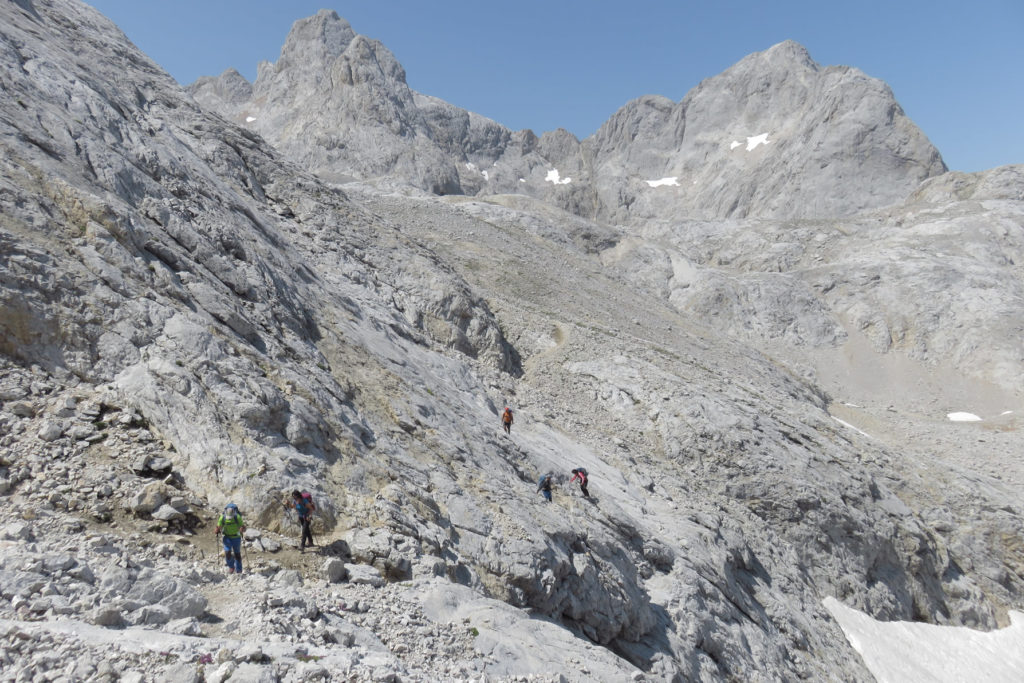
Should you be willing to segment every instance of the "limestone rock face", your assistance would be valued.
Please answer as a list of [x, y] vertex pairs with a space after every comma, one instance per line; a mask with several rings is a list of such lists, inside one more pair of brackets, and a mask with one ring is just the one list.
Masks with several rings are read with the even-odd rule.
[[219, 108], [229, 117], [244, 123], [311, 170], [327, 178], [370, 178], [393, 173], [437, 195], [461, 192], [454, 164], [434, 141], [426, 121], [415, 105], [414, 95], [405, 82], [405, 72], [389, 50], [379, 42], [355, 33], [349, 24], [332, 11], [322, 10], [317, 15], [295, 22], [276, 63], [261, 63], [256, 81], [249, 87], [237, 72], [229, 70], [216, 79], [202, 79], [191, 86], [192, 95], [203, 105]]
[[[0, 2], [0, 486], [0, 630], [6, 666], [20, 681], [60, 667], [67, 680], [155, 679], [170, 663], [137, 644], [158, 637], [214, 677], [310, 679], [336, 671], [356, 680], [435, 680], [534, 675], [555, 660], [579, 664], [576, 680], [649, 677], [667, 680], [869, 680], [869, 675], [820, 600], [830, 594], [877, 617], [996, 628], [1024, 594], [1019, 469], [1020, 429], [1012, 412], [972, 433], [931, 419], [924, 389], [905, 405], [838, 361], [882, 362], [885, 342], [949, 373], [911, 378], [970, 383], [966, 371], [1020, 367], [1009, 340], [983, 354], [970, 326], [1008, 337], [982, 310], [993, 300], [1019, 321], [1012, 266], [1020, 257], [1018, 169], [931, 179], [904, 203], [842, 220], [650, 220], [619, 229], [585, 219], [638, 201], [601, 199], [597, 156], [567, 132], [513, 133], [410, 91], [394, 58], [329, 12], [298, 23], [277, 64], [264, 66], [252, 92], [231, 74], [193, 91], [230, 99], [242, 115], [307, 145], [321, 177], [344, 155], [310, 141], [326, 132], [288, 113], [304, 99], [351, 128], [348, 140], [383, 151], [342, 172], [396, 173], [433, 192], [470, 182], [527, 186], [522, 196], [439, 197], [409, 190], [396, 180], [333, 184], [287, 160], [253, 126], [211, 115], [94, 10], [73, 0]], [[227, 575], [211, 527], [228, 501], [237, 503], [248, 526], [244, 576]], [[821, 73], [791, 48], [757, 57], [784, 75], [768, 90], [811, 92]], [[316, 557], [298, 553], [294, 517], [280, 504], [294, 488], [314, 493]], [[686, 109], [654, 97], [643, 103], [643, 139], [669, 140]], [[656, 169], [657, 145], [631, 152], [610, 135], [602, 142], [607, 172]], [[726, 101], [699, 93], [689, 100], [712, 138], [734, 111]], [[828, 393], [857, 383], [871, 400], [860, 407]], [[942, 295], [955, 275], [973, 270], [961, 302]], [[536, 492], [538, 473], [557, 473], [552, 502]], [[581, 466], [590, 471], [589, 499], [566, 476]], [[749, 212], [779, 209], [748, 185]], [[517, 413], [510, 435], [498, 427], [503, 404]], [[708, 198], [709, 213], [729, 213], [725, 196]], [[551, 648], [518, 664], [513, 656], [540, 644]], [[946, 312], [954, 310], [966, 329], [949, 328]], [[749, 154], [784, 148], [781, 137]], [[985, 239], [957, 242], [974, 229]], [[940, 386], [943, 403], [959, 395]]]
[[[595, 160], [595, 180], [609, 219], [666, 218], [670, 213], [695, 218], [761, 217], [798, 218], [841, 216], [902, 201], [921, 181], [946, 171], [938, 151], [905, 115], [887, 85], [850, 67], [823, 67], [815, 63], [801, 45], [788, 41], [747, 57], [723, 73], [702, 82], [677, 103], [653, 96], [631, 102], [614, 115], [587, 143]], [[650, 186], [649, 181], [673, 177], [677, 185]]]

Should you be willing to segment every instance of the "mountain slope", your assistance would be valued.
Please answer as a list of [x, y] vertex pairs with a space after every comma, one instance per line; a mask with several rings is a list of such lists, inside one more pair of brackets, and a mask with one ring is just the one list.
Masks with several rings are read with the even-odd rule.
[[[597, 256], [623, 236], [528, 198], [412, 197], [365, 184], [331, 185], [284, 159], [256, 134], [207, 113], [95, 11], [70, 0], [2, 4], [0, 155], [0, 363], [4, 576], [0, 611], [13, 641], [47, 642], [27, 622], [57, 618], [236, 638], [266, 650], [216, 660], [217, 672], [298, 680], [310, 675], [310, 651], [278, 650], [282, 642], [314, 643], [326, 676], [362, 678], [549, 675], [552, 662], [579, 661], [567, 678], [743, 679], [870, 678], [819, 600], [832, 594], [877, 616], [994, 627], [1021, 598], [1020, 514], [1005, 488], [987, 479], [961, 480], [953, 470], [888, 449], [832, 420], [824, 393], [753, 347], [716, 332], [607, 268]], [[209, 524], [228, 499], [241, 505], [253, 530], [245, 590], [215, 574]], [[292, 488], [309, 488], [320, 502], [317, 559], [271, 550], [287, 527], [278, 502]], [[581, 466], [590, 471], [595, 501], [559, 486], [550, 505], [536, 494], [537, 474]], [[107, 647], [98, 639], [59, 645], [78, 656], [102, 657]], [[346, 561], [351, 583], [322, 588], [333, 560]], [[189, 641], [187, 665], [231, 645]], [[518, 417], [509, 438], [497, 429], [499, 406], [511, 403]], [[15, 665], [34, 674], [45, 666], [19, 646]], [[555, 135], [536, 142], [544, 150], [572, 149], [572, 141]], [[132, 661], [150, 673], [169, 663], [152, 653]], [[418, 606], [404, 625], [392, 616], [404, 600]], [[452, 647], [457, 668], [422, 645]], [[479, 614], [479, 625], [452, 622]]]

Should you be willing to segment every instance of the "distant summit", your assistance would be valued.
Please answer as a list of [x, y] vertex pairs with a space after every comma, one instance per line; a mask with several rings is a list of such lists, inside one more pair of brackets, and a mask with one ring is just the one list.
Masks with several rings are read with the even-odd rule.
[[436, 194], [527, 194], [577, 214], [615, 223], [683, 216], [697, 218], [753, 217], [794, 218], [846, 215], [903, 201], [922, 181], [947, 170], [937, 150], [903, 112], [887, 85], [852, 68], [818, 66], [803, 46], [788, 40], [745, 58], [721, 74], [703, 81], [679, 102], [651, 94], [628, 103], [582, 143], [565, 130], [537, 136], [531, 131], [514, 132], [495, 122], [408, 88], [402, 66], [380, 42], [356, 34], [348, 23], [330, 10], [294, 23], [276, 64], [261, 63], [257, 80], [248, 90], [233, 69], [217, 78], [202, 78], [189, 88], [198, 102], [260, 133], [294, 160], [330, 180], [391, 178]]
[[[778, 218], [845, 215], [902, 201], [923, 180], [947, 169], [927, 137], [906, 117], [886, 84], [849, 67], [820, 67], [800, 44], [787, 41], [745, 58], [721, 74], [700, 83], [675, 105], [663, 98], [643, 97], [624, 106], [587, 143], [593, 151], [595, 179], [603, 203], [614, 218], [639, 217], [654, 218], [682, 214], [703, 218], [758, 216]], [[644, 179], [677, 178], [678, 187], [651, 193]]]

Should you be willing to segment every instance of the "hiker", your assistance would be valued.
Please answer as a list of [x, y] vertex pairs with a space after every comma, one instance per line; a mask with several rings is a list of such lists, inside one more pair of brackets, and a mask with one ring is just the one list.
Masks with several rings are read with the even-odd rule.
[[292, 498], [289, 502], [285, 504], [286, 508], [292, 508], [296, 510], [301, 530], [300, 549], [300, 553], [303, 553], [307, 543], [311, 547], [315, 546], [310, 527], [313, 513], [315, 509], [311, 494], [294, 490], [292, 493]]
[[580, 488], [584, 496], [585, 497], [589, 498], [588, 485], [588, 474], [586, 469], [582, 468], [578, 468], [570, 470], [574, 476], [570, 483], [571, 484], [578, 480]]
[[510, 430], [514, 419], [513, 414], [510, 408], [506, 406], [502, 415], [501, 419], [503, 427], [506, 433], [510, 435]]
[[539, 481], [537, 490], [542, 493], [547, 502], [552, 502], [552, 496], [553, 474], [550, 472], [543, 474]]
[[216, 527], [216, 534], [223, 534], [223, 547], [229, 574], [241, 574], [243, 570], [242, 566], [241, 549], [242, 535], [245, 531], [246, 527], [237, 507], [234, 503], [229, 503], [226, 507], [224, 513], [219, 517]]

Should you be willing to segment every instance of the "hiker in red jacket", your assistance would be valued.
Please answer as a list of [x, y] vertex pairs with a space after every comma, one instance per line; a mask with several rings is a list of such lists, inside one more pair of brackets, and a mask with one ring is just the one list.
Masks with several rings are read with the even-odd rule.
[[502, 424], [504, 429], [507, 434], [510, 434], [510, 430], [513, 422], [513, 415], [511, 410], [509, 407], [505, 407], [504, 411], [501, 418]]
[[588, 477], [587, 470], [583, 468], [572, 469], [571, 471], [574, 476], [569, 484], [579, 481], [580, 488], [584, 496], [589, 498], [588, 485]]

